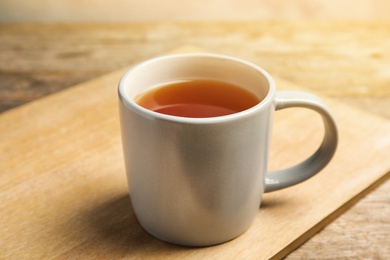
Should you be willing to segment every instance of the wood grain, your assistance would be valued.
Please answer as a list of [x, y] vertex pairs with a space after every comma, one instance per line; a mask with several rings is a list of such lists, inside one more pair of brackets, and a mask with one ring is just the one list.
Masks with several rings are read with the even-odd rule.
[[390, 110], [386, 109], [390, 103], [390, 74], [388, 70], [390, 63], [390, 22], [219, 22], [212, 23], [192, 22], [172, 23], [107, 24], [0, 24], [0, 108], [5, 110], [114, 70], [121, 68], [129, 64], [186, 44], [195, 45], [213, 52], [237, 56], [254, 62], [261, 65], [272, 74], [323, 94], [339, 98], [348, 103], [390, 118]]
[[[376, 184], [387, 178], [390, 167], [390, 161], [382, 161], [390, 149], [390, 140], [387, 134], [390, 130], [390, 122], [384, 119], [350, 107], [329, 97], [325, 99], [334, 112], [340, 129], [340, 146], [332, 163], [317, 176], [302, 184], [277, 192], [267, 194], [252, 226], [245, 234], [230, 242], [218, 246], [203, 248], [185, 248], [164, 243], [148, 235], [139, 225], [135, 218], [127, 192], [120, 139], [117, 105], [116, 85], [126, 68], [31, 103], [22, 107], [3, 113], [0, 118], [0, 148], [3, 152], [0, 162], [1, 211], [2, 243], [1, 258], [100, 258], [133, 258], [158, 257], [162, 259], [183, 258], [266, 259], [283, 257], [309, 238], [347, 208]], [[294, 160], [290, 155], [295, 153], [300, 156], [311, 151], [308, 144], [314, 144], [320, 140], [322, 127], [314, 118], [312, 123], [293, 124], [307, 120], [308, 114], [304, 111], [281, 114], [275, 121], [275, 130], [271, 156], [273, 167], [283, 167], [291, 164]], [[304, 136], [304, 143], [300, 149], [284, 139], [287, 128], [290, 136]], [[281, 90], [301, 87], [277, 78]], [[193, 48], [185, 48], [177, 51], [198, 51]]]
[[[212, 52], [238, 56], [255, 62], [266, 68], [270, 73], [286, 79], [310, 90], [331, 96], [336, 99], [386, 118], [390, 118], [389, 109], [390, 100], [389, 89], [390, 81], [388, 68], [390, 67], [390, 22], [261, 22], [217, 22], [207, 23], [197, 22], [175, 23], [91, 24], [0, 24], [0, 112], [55, 92], [130, 64], [184, 44], [195, 44]], [[389, 240], [390, 216], [390, 182], [386, 181], [298, 249], [291, 253], [287, 259], [367, 258], [384, 259], [390, 258]], [[17, 163], [16, 159], [12, 155], [10, 161]], [[19, 131], [12, 127], [11, 131]]]

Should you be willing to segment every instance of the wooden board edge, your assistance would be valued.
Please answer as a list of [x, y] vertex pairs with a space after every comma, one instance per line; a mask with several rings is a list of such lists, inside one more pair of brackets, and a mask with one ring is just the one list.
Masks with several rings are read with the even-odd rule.
[[390, 170], [388, 172], [357, 194], [350, 199], [340, 207], [327, 216], [315, 225], [300, 236], [290, 244], [281, 250], [276, 254], [269, 259], [272, 260], [277, 260], [282, 259], [289, 255], [290, 253], [298, 248], [323, 229], [345, 212], [352, 207], [363, 198], [371, 192], [377, 188], [385, 182], [390, 179]]

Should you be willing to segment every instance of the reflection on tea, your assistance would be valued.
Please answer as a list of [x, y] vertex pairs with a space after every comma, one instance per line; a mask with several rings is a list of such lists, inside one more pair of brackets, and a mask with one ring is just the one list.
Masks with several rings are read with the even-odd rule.
[[243, 111], [257, 105], [261, 100], [252, 93], [243, 88], [226, 82], [200, 79], [190, 80], [174, 82], [163, 85], [141, 93], [136, 99], [136, 103], [143, 107], [156, 112], [175, 116], [195, 118], [202, 118], [223, 116]]

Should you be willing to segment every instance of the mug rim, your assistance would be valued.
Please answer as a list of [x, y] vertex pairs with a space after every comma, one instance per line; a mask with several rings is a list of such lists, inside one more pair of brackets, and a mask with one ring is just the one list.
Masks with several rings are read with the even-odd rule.
[[[251, 62], [239, 58], [226, 55], [207, 53], [183, 53], [181, 54], [171, 54], [159, 56], [144, 61], [134, 66], [125, 73], [120, 80], [118, 86], [118, 94], [121, 101], [124, 105], [140, 115], [151, 119], [175, 122], [179, 123], [198, 124], [218, 123], [236, 120], [251, 115], [257, 111], [265, 109], [269, 103], [273, 102], [276, 90], [275, 84], [273, 78], [261, 67]], [[176, 57], [195, 57], [214, 58], [228, 60], [243, 64], [261, 73], [267, 80], [269, 87], [267, 94], [259, 103], [245, 110], [227, 115], [212, 117], [197, 118], [176, 116], [156, 112], [143, 107], [137, 104], [126, 92], [126, 86], [125, 82], [131, 75], [134, 71], [141, 67], [146, 66], [151, 63], [170, 58], [174, 58]]]

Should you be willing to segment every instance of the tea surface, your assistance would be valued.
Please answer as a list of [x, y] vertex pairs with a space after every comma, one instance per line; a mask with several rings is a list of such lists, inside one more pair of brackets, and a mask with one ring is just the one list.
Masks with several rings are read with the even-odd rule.
[[188, 80], [169, 83], [144, 92], [135, 99], [136, 103], [143, 107], [156, 112], [169, 115], [194, 118], [202, 118], [223, 116], [243, 111], [256, 105], [261, 101], [257, 96], [241, 87], [225, 82], [209, 80]]

